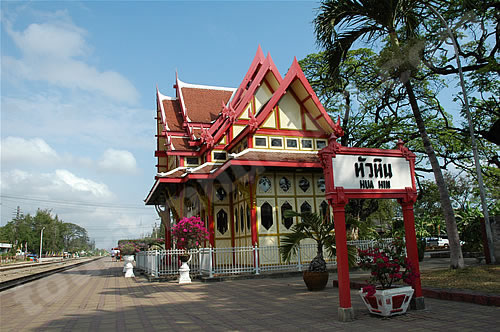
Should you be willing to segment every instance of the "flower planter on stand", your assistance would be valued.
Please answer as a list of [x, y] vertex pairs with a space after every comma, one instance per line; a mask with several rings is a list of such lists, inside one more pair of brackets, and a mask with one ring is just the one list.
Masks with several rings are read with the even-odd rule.
[[126, 278], [131, 277], [135, 277], [133, 270], [134, 255], [126, 255], [124, 256], [125, 266], [124, 265], [125, 272], [125, 276]]
[[181, 255], [180, 254], [179, 259], [182, 263], [179, 269], [180, 276], [179, 279], [179, 284], [182, 284], [191, 283], [191, 279], [189, 275], [190, 269], [188, 263], [191, 259], [190, 255]]
[[381, 290], [380, 288], [376, 290], [375, 294], [370, 295], [362, 290], [359, 291], [360, 296], [370, 312], [370, 313], [386, 317], [396, 315], [400, 315], [406, 313], [409, 304], [414, 291], [413, 287], [407, 286], [399, 287]]

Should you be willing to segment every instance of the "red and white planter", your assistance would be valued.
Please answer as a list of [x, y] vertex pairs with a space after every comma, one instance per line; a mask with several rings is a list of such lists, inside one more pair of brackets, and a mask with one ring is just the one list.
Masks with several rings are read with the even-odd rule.
[[386, 317], [396, 315], [400, 315], [406, 313], [409, 304], [414, 291], [414, 289], [410, 286], [404, 286], [402, 287], [398, 287], [387, 289], [377, 289], [374, 295], [369, 296], [367, 292], [359, 291], [359, 293], [363, 301], [371, 313]]

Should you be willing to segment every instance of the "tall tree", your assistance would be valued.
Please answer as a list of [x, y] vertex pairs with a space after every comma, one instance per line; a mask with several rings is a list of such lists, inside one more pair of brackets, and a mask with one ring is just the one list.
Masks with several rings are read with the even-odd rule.
[[455, 268], [464, 268], [464, 262], [456, 222], [448, 191], [446, 187], [440, 165], [425, 126], [424, 120], [414, 90], [412, 79], [418, 70], [423, 45], [417, 38], [418, 15], [417, 10], [418, 0], [327, 0], [322, 2], [318, 15], [314, 21], [317, 41], [328, 53], [330, 68], [334, 76], [338, 76], [338, 67], [345, 57], [346, 53], [356, 41], [364, 37], [371, 41], [388, 42], [382, 51], [386, 59], [384, 66], [387, 77], [397, 80], [405, 89], [422, 142], [432, 168], [439, 191], [441, 203], [447, 227], [450, 246], [450, 267]]

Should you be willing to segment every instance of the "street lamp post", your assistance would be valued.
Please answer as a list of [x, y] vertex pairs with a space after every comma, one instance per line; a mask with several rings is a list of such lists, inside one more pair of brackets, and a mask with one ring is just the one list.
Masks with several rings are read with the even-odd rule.
[[43, 231], [45, 228], [44, 226], [41, 230], [40, 243], [40, 250], [39, 259], [39, 263], [41, 263], [42, 259], [42, 245], [43, 235]]

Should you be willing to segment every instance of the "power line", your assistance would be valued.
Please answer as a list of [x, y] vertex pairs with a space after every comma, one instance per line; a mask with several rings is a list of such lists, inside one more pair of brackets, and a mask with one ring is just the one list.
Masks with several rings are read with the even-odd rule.
[[132, 205], [124, 205], [93, 202], [70, 201], [62, 200], [47, 199], [41, 198], [21, 196], [1, 194], [0, 197], [4, 199], [11, 200], [19, 200], [39, 202], [47, 203], [58, 204], [65, 206], [76, 207], [99, 207], [115, 209], [125, 209], [148, 210], [152, 210], [144, 206]]

